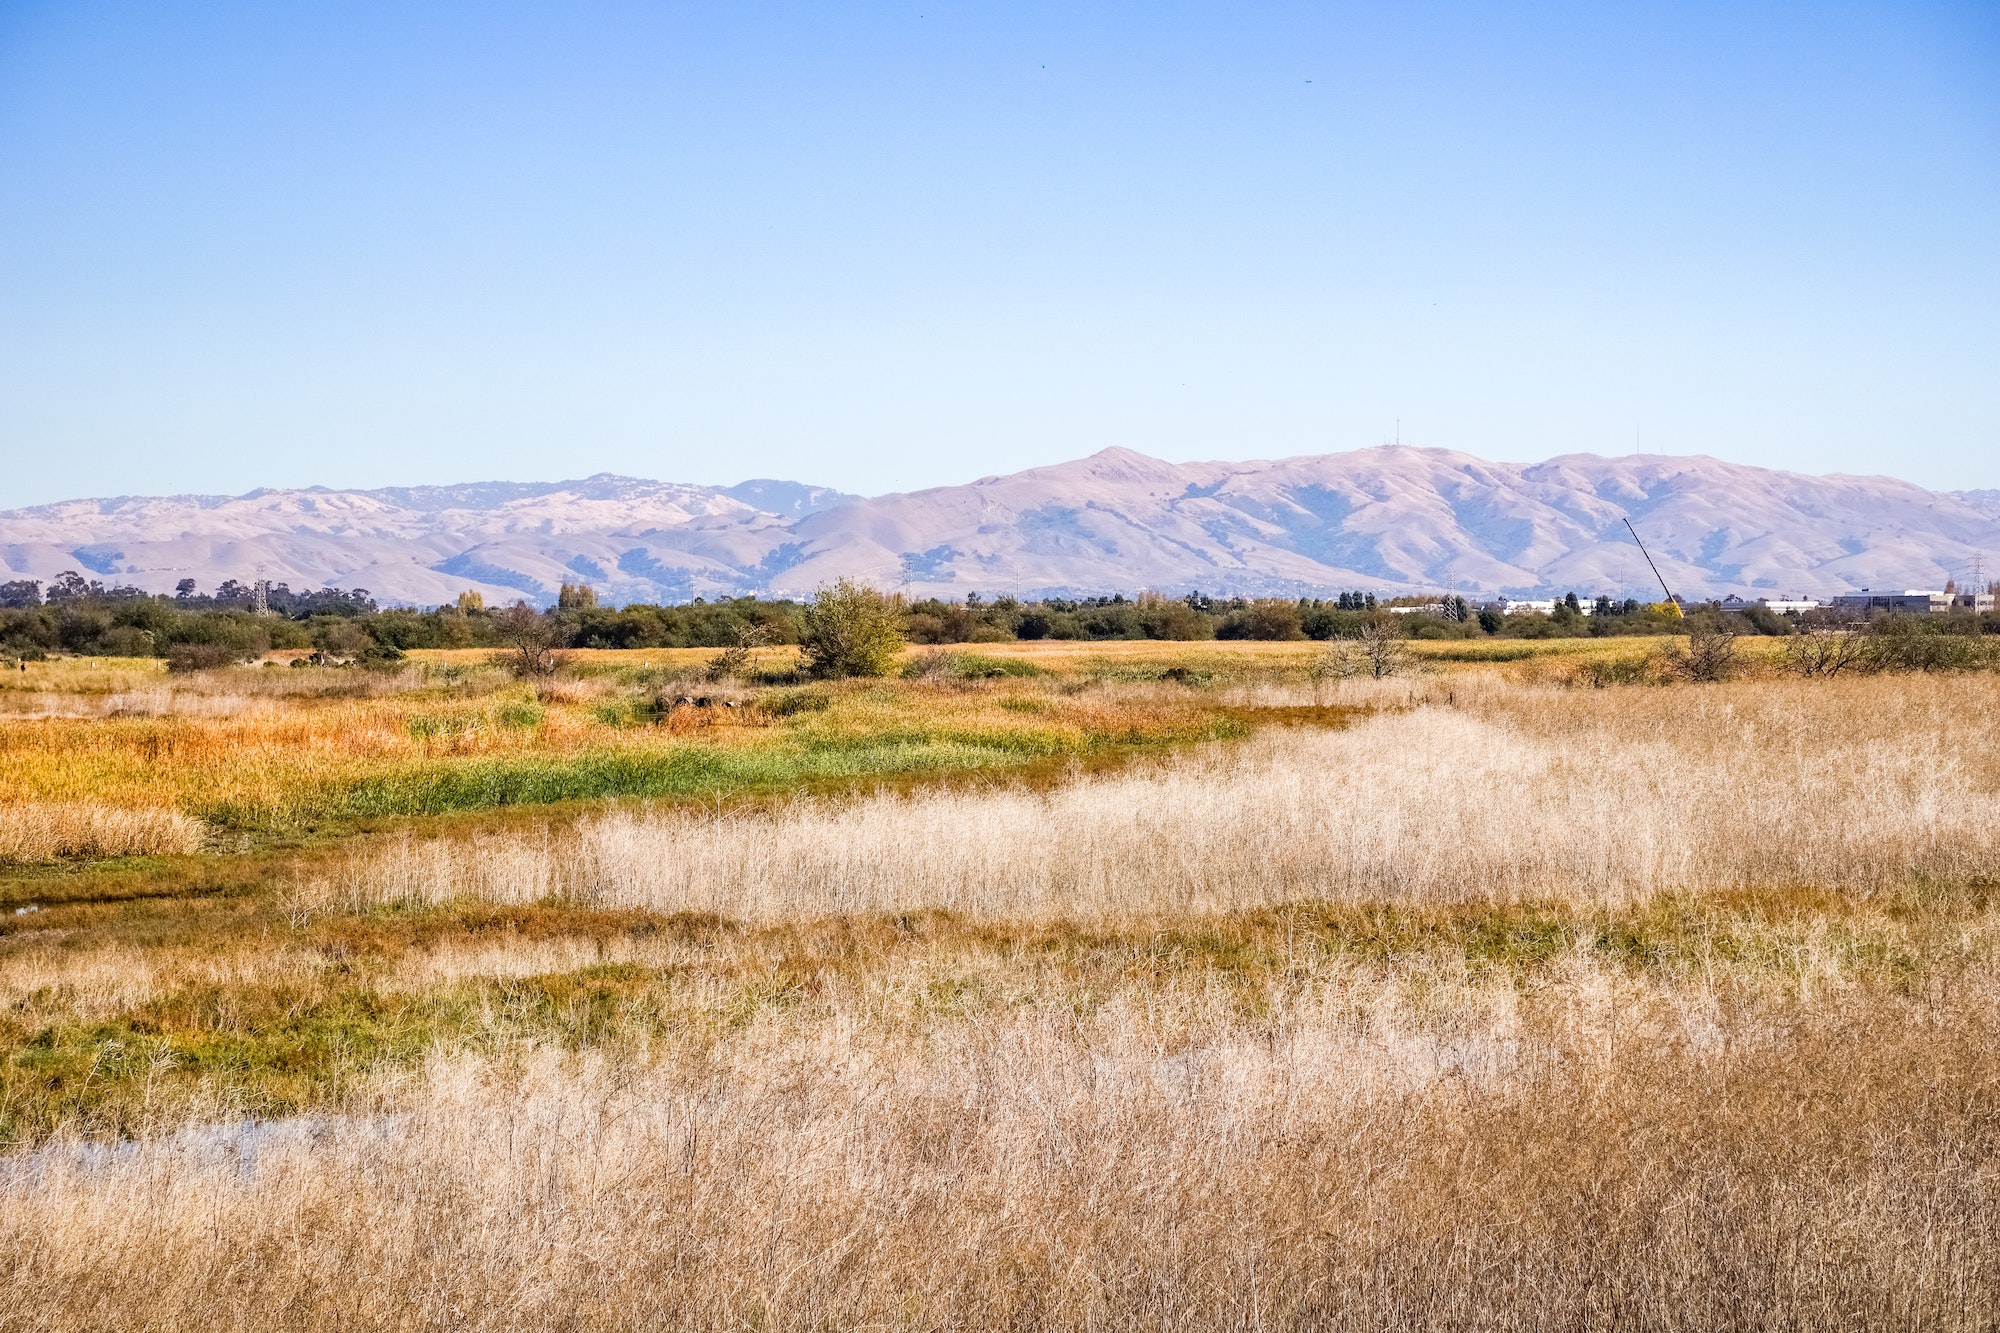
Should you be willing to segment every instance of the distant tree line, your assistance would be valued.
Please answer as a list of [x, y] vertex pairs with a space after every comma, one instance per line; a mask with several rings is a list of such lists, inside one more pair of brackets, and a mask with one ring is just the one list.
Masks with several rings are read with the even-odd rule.
[[[282, 584], [269, 587], [259, 611], [255, 587], [231, 579], [205, 595], [186, 579], [171, 596], [112, 586], [68, 572], [44, 587], [28, 579], [0, 584], [0, 655], [26, 659], [57, 652], [112, 656], [158, 656], [203, 666], [288, 649], [324, 662], [390, 662], [408, 649], [516, 647], [528, 615], [551, 649], [663, 647], [741, 649], [750, 644], [810, 644], [828, 638], [808, 602], [744, 597], [670, 605], [601, 606], [587, 585], [566, 585], [555, 608], [488, 607], [471, 592], [452, 605], [423, 610], [378, 607], [366, 589], [294, 592]], [[1727, 612], [1719, 604], [1693, 605], [1677, 620], [1632, 600], [1595, 599], [1589, 607], [1572, 592], [1552, 612], [1505, 615], [1454, 596], [1382, 599], [1358, 589], [1328, 598], [1127, 595], [1029, 600], [971, 594], [962, 600], [882, 598], [884, 613], [903, 640], [920, 645], [972, 644], [1024, 640], [1334, 640], [1386, 635], [1405, 639], [1556, 638], [1715, 631], [1744, 635], [1787, 635], [1838, 627], [1827, 613], [1777, 615], [1762, 606]], [[2000, 616], [1939, 616], [1925, 633], [2000, 634]]]

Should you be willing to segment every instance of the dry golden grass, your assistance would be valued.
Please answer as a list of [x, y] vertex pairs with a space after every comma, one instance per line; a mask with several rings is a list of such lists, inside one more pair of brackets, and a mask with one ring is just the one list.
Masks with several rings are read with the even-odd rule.
[[206, 832], [201, 822], [172, 809], [115, 807], [96, 802], [75, 801], [58, 803], [34, 802], [0, 804], [0, 861], [41, 861], [64, 857], [105, 857], [189, 853], [200, 849]]
[[1361, 983], [1271, 994], [1256, 1008], [1190, 984], [1095, 1006], [1017, 1004], [910, 1036], [857, 1009], [814, 1024], [769, 1017], [724, 1046], [667, 1045], [636, 1061], [580, 1058], [532, 1047], [494, 1060], [439, 1059], [413, 1084], [342, 1117], [266, 1126], [225, 1124], [115, 1150], [57, 1142], [9, 1164], [0, 1180], [0, 1328], [1163, 1328], [1985, 1328], [2000, 1296], [2000, 1107], [1993, 1092], [1994, 986], [1964, 977], [1933, 1001], [1851, 991], [1779, 1007], [1702, 991], [1649, 991], [1581, 963], [1538, 998], [1438, 975], [1426, 991]]
[[1047, 790], [936, 791], [841, 802], [803, 801], [776, 813], [712, 816], [620, 812], [557, 831], [497, 835], [471, 843], [410, 841], [359, 855], [336, 875], [299, 886], [301, 908], [474, 898], [503, 903], [564, 899], [585, 904], [765, 920], [794, 915], [935, 908], [1017, 920], [1222, 912], [1291, 901], [1624, 900], [1667, 891], [1707, 892], [1764, 883], [1867, 892], [1920, 876], [1947, 882], [2000, 878], [2000, 688], [1990, 680], [1876, 679], [1834, 684], [1794, 683], [1660, 691], [1574, 696], [1493, 684], [1337, 731], [1289, 730]]

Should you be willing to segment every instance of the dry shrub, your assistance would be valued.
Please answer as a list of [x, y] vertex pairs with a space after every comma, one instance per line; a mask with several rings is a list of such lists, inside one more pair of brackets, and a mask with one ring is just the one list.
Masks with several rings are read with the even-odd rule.
[[1785, 639], [1780, 647], [1779, 662], [1781, 669], [1803, 677], [1831, 678], [1846, 672], [1858, 673], [1867, 669], [1869, 640], [1866, 635], [1852, 631], [1817, 628], [1808, 628]]
[[1994, 1093], [1995, 993], [1985, 978], [1962, 978], [1939, 1003], [1851, 992], [1801, 1006], [1732, 1010], [1725, 999], [1605, 994], [1606, 978], [1585, 976], [1550, 1003], [1454, 1017], [1308, 1000], [1233, 1019], [1223, 1003], [1162, 1012], [1050, 1006], [933, 1028], [920, 1041], [872, 1031], [864, 1013], [809, 1030], [767, 1025], [722, 1048], [681, 1047], [633, 1065], [540, 1052], [496, 1062], [439, 1061], [395, 1114], [213, 1128], [114, 1149], [58, 1142], [0, 1173], [0, 1328], [920, 1329], [1555, 1329], [1986, 1328], [2000, 1301], [2000, 1108]]
[[0, 804], [0, 861], [43, 861], [66, 857], [100, 857], [189, 853], [200, 850], [205, 831], [201, 821], [167, 808], [123, 808], [88, 802], [33, 803]]
[[959, 655], [940, 648], [932, 648], [916, 655], [903, 666], [903, 678], [923, 681], [930, 684], [936, 684], [951, 680], [956, 674], [954, 668]]
[[1735, 632], [1717, 628], [1695, 628], [1689, 632], [1685, 644], [1667, 646], [1664, 656], [1669, 670], [1680, 678], [1693, 683], [1713, 683], [1727, 680], [1737, 674], [1742, 665]]
[[608, 814], [569, 830], [401, 845], [359, 857], [330, 879], [304, 887], [303, 900], [344, 907], [467, 896], [514, 903], [553, 897], [606, 905], [753, 918], [930, 907], [1007, 918], [1095, 917], [1225, 910], [1305, 899], [1435, 901], [1566, 897], [1615, 902], [1667, 890], [1707, 891], [1771, 883], [1862, 890], [1907, 882], [1913, 874], [1957, 882], [2000, 875], [1997, 693], [1986, 683], [1917, 691], [1868, 680], [1848, 687], [1765, 684], [1646, 692], [1640, 709], [1629, 694], [1493, 690], [1466, 709], [1428, 705], [1336, 732], [1289, 730], [1044, 792], [1004, 789], [798, 802], [771, 815]]
[[1640, 656], [1589, 655], [1575, 662], [1566, 675], [1553, 675], [1555, 683], [1574, 687], [1607, 688], [1616, 686], [1660, 683], [1662, 676], [1672, 668], [1667, 660], [1648, 654]]

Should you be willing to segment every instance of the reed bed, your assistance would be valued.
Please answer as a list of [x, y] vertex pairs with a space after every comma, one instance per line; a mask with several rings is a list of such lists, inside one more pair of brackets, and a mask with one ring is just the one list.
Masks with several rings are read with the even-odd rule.
[[91, 802], [28, 802], [0, 804], [0, 861], [35, 862], [71, 857], [110, 857], [191, 853], [200, 850], [207, 832], [203, 822], [172, 809], [119, 807]]
[[1283, 997], [1253, 1018], [1192, 993], [1152, 1006], [1016, 1008], [898, 1040], [860, 1012], [823, 1024], [764, 1023], [727, 1048], [666, 1049], [637, 1064], [530, 1048], [496, 1060], [439, 1059], [397, 1098], [335, 1117], [270, 1125], [230, 1124], [115, 1148], [59, 1142], [0, 1166], [0, 1329], [257, 1328], [1568, 1329], [1987, 1328], [2000, 1301], [2000, 1111], [1991, 1077], [1997, 995], [1989, 980], [1959, 980], [1941, 1003], [1850, 992], [1787, 1008], [1734, 1007], [1718, 994], [1646, 994], [1585, 967], [1542, 1005], [1499, 994], [1458, 995], [1445, 1012], [1404, 1009], [1366, 991]]
[[762, 920], [805, 914], [941, 909], [978, 916], [1037, 919], [1229, 911], [1299, 900], [1416, 902], [1572, 898], [1615, 903], [1666, 891], [1705, 892], [1769, 884], [1865, 892], [1922, 879], [1957, 883], [2000, 877], [2000, 694], [1982, 681], [1868, 682], [1837, 688], [1774, 684], [1648, 692], [1669, 715], [1596, 692], [1580, 697], [1490, 682], [1455, 705], [1425, 704], [1337, 731], [1290, 729], [1041, 792], [1003, 788], [796, 802], [772, 814], [609, 813], [576, 826], [463, 840], [406, 840], [367, 852], [296, 890], [303, 910], [473, 898], [505, 904], [553, 900]]

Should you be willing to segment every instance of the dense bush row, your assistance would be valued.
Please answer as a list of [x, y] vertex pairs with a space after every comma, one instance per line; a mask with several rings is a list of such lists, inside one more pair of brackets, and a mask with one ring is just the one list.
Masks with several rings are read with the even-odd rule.
[[[1038, 640], [1355, 639], [1368, 627], [1409, 639], [1550, 638], [1681, 632], [1697, 627], [1743, 634], [1786, 635], [1814, 627], [1810, 617], [1778, 616], [1760, 607], [1738, 614], [1712, 606], [1692, 608], [1686, 620], [1667, 619], [1633, 601], [1598, 600], [1588, 615], [1573, 593], [1552, 614], [1501, 615], [1454, 597], [1407, 615], [1356, 591], [1330, 599], [1165, 598], [1153, 595], [1021, 601], [970, 596], [962, 602], [889, 600], [903, 638], [920, 645]], [[273, 650], [301, 650], [337, 662], [389, 658], [411, 648], [508, 647], [518, 636], [508, 625], [517, 610], [489, 611], [470, 595], [459, 605], [426, 610], [378, 609], [364, 591], [294, 594], [281, 586], [268, 591], [264, 612], [253, 611], [254, 591], [233, 582], [204, 597], [186, 583], [176, 596], [157, 596], [83, 580], [72, 573], [43, 590], [31, 582], [0, 583], [0, 654], [31, 658], [54, 652], [116, 656], [161, 656], [193, 666], [244, 658]], [[801, 643], [813, 634], [806, 604], [745, 598], [671, 606], [598, 607], [586, 589], [566, 589], [559, 609], [543, 614], [552, 648], [740, 647], [752, 643]], [[1925, 634], [1970, 635], [2000, 632], [2000, 617], [1940, 616]]]

